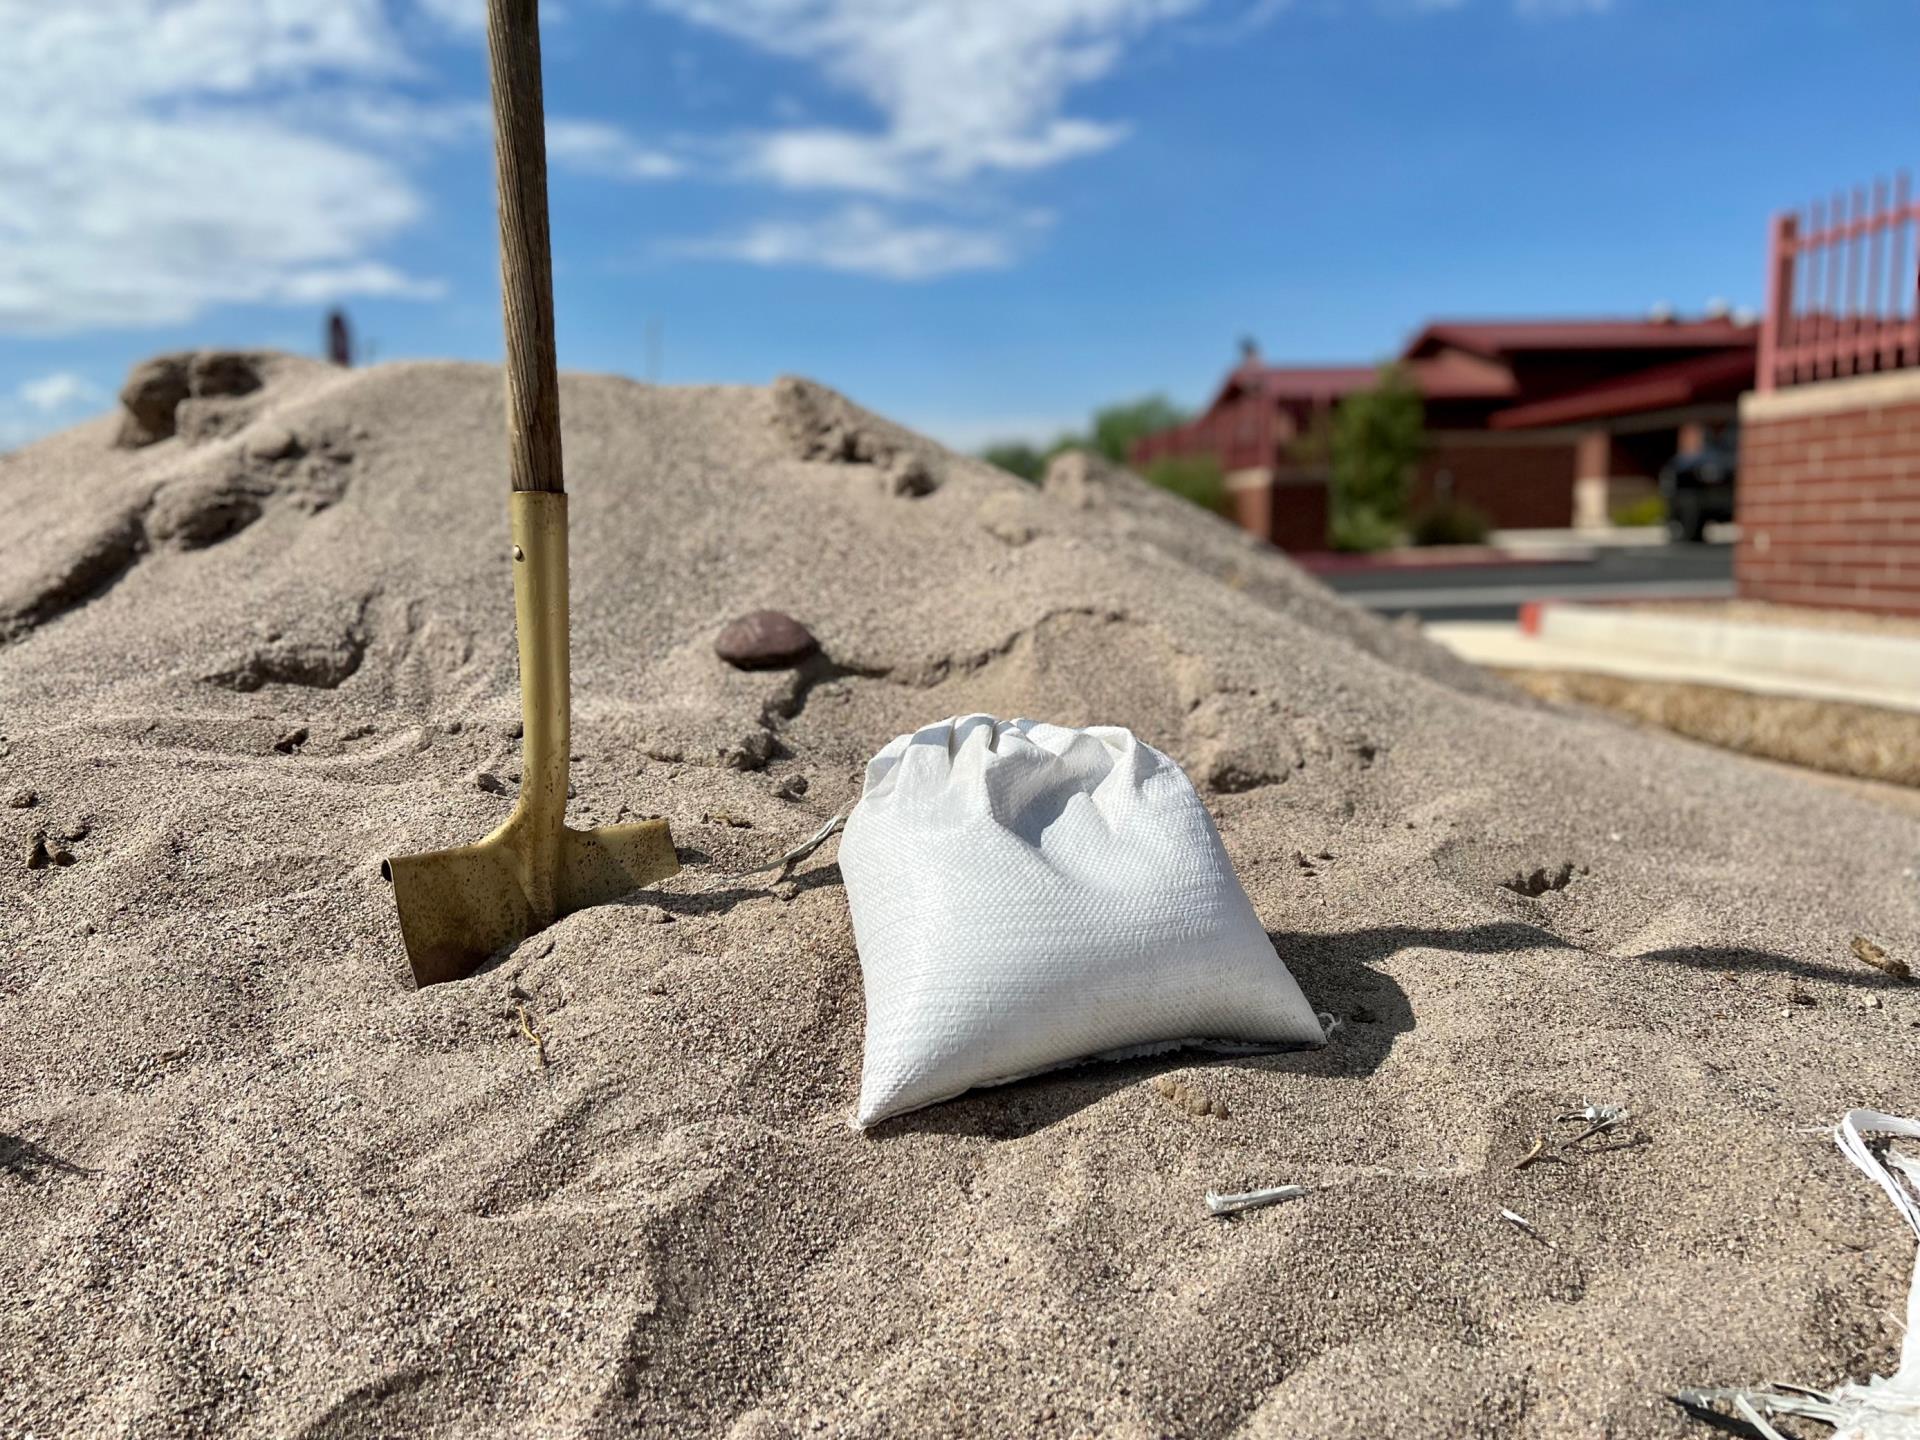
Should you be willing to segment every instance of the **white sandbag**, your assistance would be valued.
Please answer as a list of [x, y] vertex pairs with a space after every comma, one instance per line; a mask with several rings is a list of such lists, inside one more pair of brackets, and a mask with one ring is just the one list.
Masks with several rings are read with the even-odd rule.
[[[1920, 1257], [1916, 1257], [1909, 1293], [1904, 1341], [1898, 1366], [1891, 1377], [1872, 1376], [1864, 1383], [1845, 1382], [1829, 1393], [1798, 1385], [1786, 1389], [1773, 1386], [1698, 1388], [1679, 1391], [1674, 1397], [1693, 1411], [1719, 1413], [1722, 1405], [1765, 1437], [1784, 1437], [1771, 1419], [1782, 1415], [1816, 1420], [1833, 1427], [1832, 1440], [1920, 1440]], [[1843, 1155], [1884, 1190], [1908, 1225], [1920, 1237], [1920, 1159], [1892, 1147], [1897, 1140], [1920, 1141], [1920, 1122], [1868, 1109], [1849, 1110], [1832, 1133]]]
[[[1916, 1257], [1909, 1293], [1903, 1348], [1895, 1373], [1889, 1377], [1872, 1377], [1864, 1384], [1846, 1383], [1832, 1395], [1838, 1412], [1834, 1440], [1920, 1440], [1920, 1255]], [[1868, 1139], [1920, 1141], [1920, 1122], [1863, 1108], [1847, 1112], [1834, 1133], [1841, 1152], [1885, 1191], [1916, 1236], [1920, 1238], [1920, 1159], [1889, 1147], [1877, 1152]]]
[[1210, 816], [1179, 766], [1121, 727], [1084, 729], [974, 715], [939, 722], [890, 742], [867, 766], [863, 796], [848, 819], [839, 853], [862, 968], [867, 1014], [863, 1079], [855, 1123], [862, 1126], [960, 1094], [1081, 1060], [1189, 1046], [1239, 1050], [1318, 1046], [1323, 1028], [1267, 937], [1233, 871]]

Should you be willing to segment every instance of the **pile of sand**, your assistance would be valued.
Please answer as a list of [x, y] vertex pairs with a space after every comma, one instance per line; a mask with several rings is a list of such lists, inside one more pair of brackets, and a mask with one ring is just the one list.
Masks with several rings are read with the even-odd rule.
[[[573, 916], [466, 983], [412, 991], [379, 859], [478, 837], [506, 814], [519, 762], [498, 372], [414, 364], [351, 372], [256, 356], [260, 389], [182, 399], [178, 434], [125, 450], [110, 416], [0, 460], [0, 824], [0, 1431], [7, 1434], [1352, 1436], [1680, 1434], [1691, 1424], [1661, 1396], [1682, 1384], [1836, 1380], [1891, 1366], [1913, 1253], [1910, 1235], [1818, 1130], [1851, 1105], [1920, 1110], [1920, 995], [1850, 957], [1856, 931], [1912, 958], [1920, 948], [1915, 818], [1679, 741], [1555, 712], [1350, 609], [1230, 528], [1098, 466], [1066, 467], [1039, 491], [863, 414], [820, 388], [662, 390], [586, 375], [562, 384], [574, 547], [575, 823], [668, 815], [689, 865], [666, 890]], [[867, 755], [904, 728], [965, 710], [1126, 725], [1180, 759], [1204, 790], [1253, 902], [1312, 1000], [1344, 1021], [1321, 1053], [1086, 1066], [851, 1132], [863, 1020], [856, 956], [831, 849], [779, 893], [714, 876], [767, 858], [851, 801]], [[736, 673], [711, 654], [724, 620], [765, 605], [804, 619], [824, 649], [799, 672]], [[1535, 1138], [1586, 1097], [1632, 1105], [1624, 1131], [1516, 1172]], [[1224, 1222], [1205, 1217], [1204, 1191], [1307, 1184], [1308, 1199]], [[1154, 1091], [1157, 1075], [1201, 1080], [1232, 1117], [1193, 1119]]]

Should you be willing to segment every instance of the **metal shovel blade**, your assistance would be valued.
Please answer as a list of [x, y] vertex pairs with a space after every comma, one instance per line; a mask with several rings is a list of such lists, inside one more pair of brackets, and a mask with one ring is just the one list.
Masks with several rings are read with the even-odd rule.
[[611, 901], [677, 873], [679, 866], [668, 824], [664, 819], [578, 830], [565, 826], [570, 742], [567, 497], [562, 493], [521, 492], [510, 499], [524, 741], [524, 779], [517, 807], [505, 823], [475, 844], [387, 859], [381, 868], [394, 887], [402, 934], [416, 983], [421, 986], [465, 978], [491, 956], [579, 909]]
[[489, 958], [573, 911], [613, 901], [676, 873], [679, 868], [667, 821], [656, 820], [584, 831], [561, 827], [558, 864], [553, 873], [552, 911], [548, 913], [530, 880], [526, 844], [531, 827], [520, 813], [477, 844], [389, 859], [384, 869], [393, 883], [404, 943], [418, 987], [465, 978]]

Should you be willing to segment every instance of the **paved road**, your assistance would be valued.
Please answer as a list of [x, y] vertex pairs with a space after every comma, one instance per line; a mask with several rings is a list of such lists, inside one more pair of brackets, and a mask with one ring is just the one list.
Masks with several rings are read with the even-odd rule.
[[1728, 598], [1733, 594], [1731, 545], [1673, 545], [1602, 548], [1593, 561], [1545, 564], [1388, 569], [1330, 574], [1323, 577], [1332, 588], [1367, 607], [1391, 614], [1413, 612], [1425, 620], [1494, 620], [1515, 618], [1523, 601], [1538, 599]]

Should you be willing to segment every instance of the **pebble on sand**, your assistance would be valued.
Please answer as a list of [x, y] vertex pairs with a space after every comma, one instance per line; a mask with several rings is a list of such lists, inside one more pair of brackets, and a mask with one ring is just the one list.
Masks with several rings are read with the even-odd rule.
[[806, 627], [789, 615], [774, 610], [758, 610], [737, 618], [724, 627], [715, 641], [715, 653], [738, 669], [760, 669], [783, 668], [796, 664], [818, 650], [818, 642]]
[[300, 443], [292, 430], [282, 425], [267, 423], [255, 427], [249, 434], [244, 445], [249, 457], [270, 461], [292, 458], [302, 453]]

